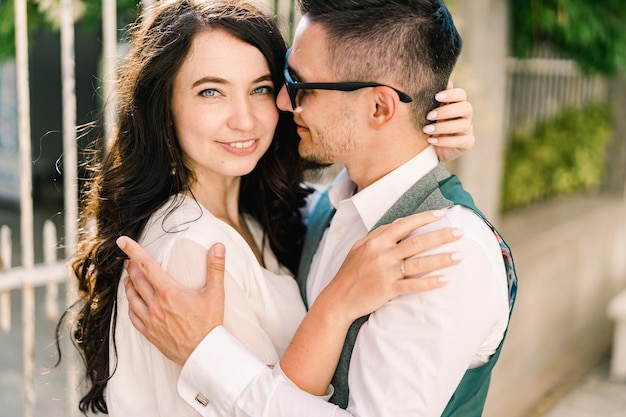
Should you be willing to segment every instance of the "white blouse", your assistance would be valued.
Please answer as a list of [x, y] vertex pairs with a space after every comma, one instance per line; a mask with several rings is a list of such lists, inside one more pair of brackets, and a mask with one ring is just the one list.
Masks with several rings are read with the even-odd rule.
[[[188, 288], [202, 288], [205, 284], [206, 252], [214, 243], [221, 242], [226, 246], [224, 327], [266, 365], [273, 366], [282, 355], [306, 312], [296, 283], [287, 269], [279, 265], [268, 244], [263, 245], [261, 228], [252, 218], [245, 218], [259, 248], [262, 248], [266, 268], [261, 267], [248, 244], [232, 227], [217, 218], [193, 199], [183, 196], [175, 196], [183, 202], [172, 211], [173, 197], [151, 217], [139, 242], [170, 276]], [[180, 367], [166, 358], [133, 327], [128, 315], [128, 303], [123, 285], [120, 283], [117, 293], [117, 319], [115, 327], [116, 350], [110, 345], [110, 370], [113, 375], [107, 385], [105, 395], [110, 417], [196, 416], [200, 415], [179, 396], [176, 385], [181, 371]]]

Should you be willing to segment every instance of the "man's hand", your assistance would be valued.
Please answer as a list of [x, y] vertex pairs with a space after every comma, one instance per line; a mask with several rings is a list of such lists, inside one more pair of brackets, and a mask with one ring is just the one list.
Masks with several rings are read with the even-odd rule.
[[454, 159], [466, 152], [474, 145], [475, 141], [472, 122], [473, 112], [473, 107], [467, 100], [467, 95], [464, 89], [458, 88], [453, 88], [453, 83], [449, 81], [447, 89], [438, 93], [435, 97], [442, 105], [430, 112], [427, 116], [428, 120], [436, 122], [425, 126], [423, 132], [431, 136], [428, 141], [433, 145], [440, 160], [444, 162]]
[[137, 243], [128, 237], [123, 236], [117, 239], [118, 246], [131, 258], [124, 263], [129, 276], [124, 283], [129, 305], [129, 314], [132, 324], [140, 332], [169, 359], [182, 366], [193, 351], [207, 334], [214, 328], [223, 323], [224, 311], [224, 283], [225, 247], [219, 243], [212, 246], [207, 255], [207, 279], [206, 286], [198, 290], [186, 289], [170, 278], [157, 262], [152, 259]]

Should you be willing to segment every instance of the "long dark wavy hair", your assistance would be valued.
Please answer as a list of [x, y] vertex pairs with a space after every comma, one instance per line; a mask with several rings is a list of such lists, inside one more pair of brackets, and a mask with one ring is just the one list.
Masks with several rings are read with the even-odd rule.
[[[70, 336], [85, 362], [88, 391], [80, 400], [79, 409], [85, 414], [90, 411], [108, 413], [103, 391], [110, 377], [109, 349], [116, 346], [110, 340], [111, 329], [115, 329], [116, 311], [116, 294], [123, 268], [124, 255], [116, 246], [116, 238], [122, 234], [138, 239], [151, 215], [172, 196], [190, 190], [193, 174], [185, 164], [172, 121], [171, 102], [174, 79], [197, 33], [210, 29], [220, 29], [257, 48], [266, 58], [277, 94], [284, 81], [282, 75], [286, 46], [274, 19], [242, 0], [161, 0], [142, 14], [130, 29], [131, 50], [119, 71], [117, 121], [115, 135], [108, 151], [88, 162], [92, 175], [82, 197], [81, 236], [72, 264], [78, 287], [78, 301], [66, 310], [58, 324], [56, 333], [60, 359], [59, 340], [65, 323], [69, 324]], [[281, 113], [272, 144], [253, 171], [241, 179], [239, 210], [254, 216], [265, 232], [265, 238], [280, 262], [295, 273], [300, 255], [304, 230], [300, 210], [309, 191], [302, 186], [303, 166], [297, 151], [298, 140], [291, 114]]]

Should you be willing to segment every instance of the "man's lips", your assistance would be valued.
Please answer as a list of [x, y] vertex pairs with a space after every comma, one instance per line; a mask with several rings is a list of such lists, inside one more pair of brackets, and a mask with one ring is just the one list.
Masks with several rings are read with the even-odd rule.
[[301, 124], [297, 122], [296, 123], [297, 131], [298, 133], [308, 131], [309, 129]]

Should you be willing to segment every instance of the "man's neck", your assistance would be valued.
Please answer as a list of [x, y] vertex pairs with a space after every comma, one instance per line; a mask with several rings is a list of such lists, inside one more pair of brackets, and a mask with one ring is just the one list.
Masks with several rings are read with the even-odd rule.
[[410, 138], [405, 138], [398, 141], [389, 141], [379, 140], [376, 146], [362, 158], [357, 158], [345, 162], [346, 169], [350, 178], [357, 186], [357, 192], [365, 188], [396, 169], [404, 164], [427, 148], [428, 144], [424, 138], [420, 137]]

